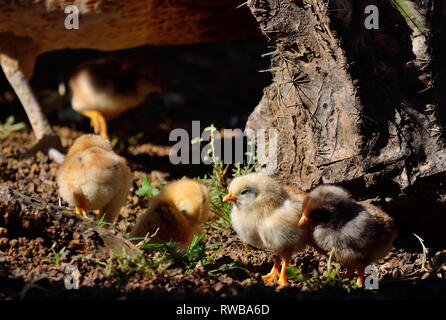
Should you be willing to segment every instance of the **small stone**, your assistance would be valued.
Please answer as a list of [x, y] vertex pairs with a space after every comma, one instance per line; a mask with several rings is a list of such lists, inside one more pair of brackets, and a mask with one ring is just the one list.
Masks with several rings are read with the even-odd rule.
[[231, 295], [233, 296], [237, 296], [238, 294], [238, 290], [236, 288], [232, 287], [229, 289]]
[[309, 292], [310, 291], [310, 287], [306, 284], [305, 283], [302, 287], [301, 291], [304, 292]]
[[224, 287], [224, 284], [221, 282], [219, 282], [214, 285], [214, 290], [217, 292], [221, 291]]
[[17, 239], [14, 239], [10, 240], [10, 247], [13, 248], [17, 246], [18, 242], [18, 241]]
[[391, 264], [388, 262], [385, 263], [379, 267], [380, 271], [383, 272], [387, 271], [387, 270], [391, 269]]
[[413, 272], [414, 265], [412, 264], [406, 264], [401, 267], [401, 272], [403, 275], [407, 275], [412, 272]]

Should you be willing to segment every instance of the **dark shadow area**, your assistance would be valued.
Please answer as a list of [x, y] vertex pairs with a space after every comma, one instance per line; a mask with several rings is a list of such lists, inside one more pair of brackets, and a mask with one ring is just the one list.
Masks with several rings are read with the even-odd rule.
[[299, 288], [287, 287], [277, 291], [275, 286], [267, 286], [258, 284], [246, 287], [232, 286], [223, 289], [238, 294], [224, 298], [213, 295], [199, 294], [185, 288], [179, 288], [183, 293], [154, 290], [132, 290], [125, 292], [112, 287], [108, 288], [100, 285], [89, 287], [81, 287], [77, 289], [68, 290], [61, 284], [54, 285], [48, 278], [39, 279], [32, 284], [26, 282], [19, 278], [14, 279], [6, 276], [0, 276], [0, 294], [15, 299], [22, 298], [26, 300], [43, 300], [47, 299], [56, 300], [114, 300], [118, 299], [139, 300], [186, 300], [191, 301], [199, 299], [204, 300], [216, 300], [223, 301], [227, 299], [260, 300], [277, 300], [281, 299], [304, 300], [318, 300], [323, 299], [334, 300], [360, 300], [415, 299], [420, 300], [437, 299], [444, 299], [446, 295], [446, 280], [409, 280], [381, 281], [379, 291], [371, 290], [357, 290], [349, 293], [339, 288], [327, 288], [314, 292], [302, 292]]
[[[269, 84], [271, 80], [269, 73], [260, 73], [259, 70], [267, 69], [269, 65], [269, 58], [261, 58], [262, 54], [268, 51], [266, 41], [262, 37], [224, 42], [183, 46], [148, 46], [114, 52], [103, 52], [92, 50], [67, 50], [45, 53], [38, 58], [31, 83], [47, 117], [52, 125], [62, 126], [87, 133], [92, 133], [89, 120], [73, 111], [71, 107], [68, 79], [78, 65], [87, 61], [110, 55], [125, 56], [137, 55], [145, 58], [158, 68], [161, 78], [163, 93], [151, 93], [141, 105], [124, 113], [108, 122], [110, 138], [122, 144], [116, 148], [122, 153], [126, 153], [126, 148], [133, 143], [167, 147], [175, 144], [177, 141], [169, 141], [169, 135], [172, 130], [179, 128], [185, 129], [192, 140], [192, 121], [199, 121], [200, 135], [207, 126], [212, 124], [219, 130], [225, 128], [237, 128], [244, 129], [246, 120], [261, 98], [263, 88]], [[171, 172], [173, 177], [196, 176], [208, 171], [205, 165], [172, 165], [167, 155], [133, 154], [127, 153], [126, 156], [133, 166], [143, 170], [162, 170]], [[29, 125], [25, 112], [3, 75], [0, 79], [0, 123], [10, 115], [14, 115], [17, 121], [23, 121]], [[66, 94], [62, 97], [59, 93], [59, 86], [65, 87]]]
[[[136, 135], [140, 130], [148, 135], [141, 140], [156, 143], [165, 142], [169, 139], [162, 134], [169, 129], [179, 127], [187, 129], [193, 120], [200, 120], [202, 129], [212, 123], [218, 128], [243, 128], [249, 114], [261, 98], [263, 88], [271, 82], [269, 73], [258, 73], [269, 66], [269, 58], [261, 58], [261, 54], [267, 52], [267, 42], [262, 37], [218, 43], [178, 46], [150, 46], [114, 52], [101, 52], [93, 50], [65, 50], [46, 53], [38, 58], [31, 83], [42, 105], [52, 124], [72, 126], [81, 129], [90, 130], [88, 120], [76, 115], [70, 110], [69, 97], [60, 97], [57, 92], [59, 84], [67, 84], [67, 79], [77, 66], [86, 61], [113, 54], [120, 56], [138, 54], [149, 60], [160, 72], [163, 89], [161, 94], [151, 94], [142, 105], [123, 114], [118, 118], [109, 122], [111, 134]], [[24, 120], [26, 116], [6, 79], [2, 75], [0, 79], [1, 103], [1, 118], [14, 113], [18, 120]], [[149, 130], [158, 130], [158, 136]]]
[[[391, 5], [390, 1], [376, 1], [372, 3], [379, 8], [379, 29], [369, 29], [365, 28], [365, 20], [369, 15], [364, 13], [364, 8], [372, 2], [354, 1], [353, 6], [352, 24], [350, 32], [340, 32], [341, 39], [349, 62], [349, 70], [353, 79], [357, 79], [357, 90], [362, 103], [361, 118], [364, 124], [362, 133], [365, 137], [369, 137], [370, 151], [372, 155], [378, 155], [384, 147], [388, 145], [391, 134], [388, 129], [392, 124], [400, 128], [397, 133], [399, 140], [410, 140], [409, 134], [416, 135], [421, 126], [416, 119], [410, 119], [410, 109], [422, 113], [426, 104], [432, 101], [429, 93], [419, 94], [424, 88], [424, 84], [420, 81], [418, 72], [411, 62], [415, 59], [412, 49], [412, 43], [410, 37], [412, 31], [407, 25], [402, 15]], [[410, 156], [418, 157], [417, 153]], [[396, 118], [401, 117], [401, 122]]]

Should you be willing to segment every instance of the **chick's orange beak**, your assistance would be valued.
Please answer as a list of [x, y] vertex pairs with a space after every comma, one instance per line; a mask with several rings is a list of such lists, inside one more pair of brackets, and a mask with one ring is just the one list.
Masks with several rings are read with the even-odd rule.
[[309, 218], [307, 217], [306, 212], [303, 212], [301, 217], [298, 223], [298, 227], [301, 227], [305, 225], [309, 222]]
[[229, 192], [223, 199], [224, 202], [233, 202], [235, 203], [238, 199], [237, 197], [233, 195], [231, 191], [229, 191]]

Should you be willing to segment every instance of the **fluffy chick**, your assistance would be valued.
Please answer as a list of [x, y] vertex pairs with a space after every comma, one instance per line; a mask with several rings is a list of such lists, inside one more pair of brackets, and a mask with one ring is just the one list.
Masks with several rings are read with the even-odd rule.
[[108, 138], [106, 122], [105, 119], [111, 119], [131, 108], [136, 107], [143, 102], [148, 94], [154, 92], [161, 91], [161, 84], [159, 76], [154, 67], [145, 60], [136, 56], [132, 56], [124, 59], [114, 57], [108, 57], [88, 62], [78, 67], [69, 80], [72, 96], [71, 103], [74, 110], [91, 119], [91, 125], [94, 129], [95, 133], [101, 134], [104, 138]]
[[297, 226], [301, 214], [301, 210], [304, 194], [290, 189], [286, 190], [271, 177], [257, 174], [248, 174], [234, 179], [229, 186], [229, 191], [223, 200], [233, 202], [233, 207], [231, 213], [232, 226], [242, 241], [254, 246], [271, 250], [276, 253], [278, 257], [270, 273], [261, 278], [267, 282], [272, 282], [279, 276], [278, 285], [287, 285], [286, 268], [292, 255], [306, 247], [304, 230]]
[[208, 209], [209, 201], [209, 197], [207, 188], [199, 183], [189, 179], [182, 179], [169, 184], [162, 190], [160, 194], [150, 199], [149, 206], [146, 212], [137, 218], [136, 224], [129, 237], [145, 237], [148, 233], [155, 236], [151, 240], [152, 242], [173, 241], [178, 243], [180, 247], [184, 249], [188, 247], [192, 240], [194, 235], [198, 235], [202, 234], [201, 224], [208, 218], [209, 213]]
[[118, 218], [120, 211], [126, 200], [131, 184], [131, 172], [124, 159], [113, 152], [110, 142], [98, 135], [83, 135], [77, 139], [69, 150], [66, 157], [57, 174], [57, 182], [59, 189], [59, 195], [71, 205], [76, 206], [76, 212], [88, 218], [86, 210], [99, 210], [99, 215], [97, 219], [102, 217], [105, 213], [104, 221], [114, 223]]
[[358, 270], [358, 286], [363, 283], [365, 267], [373, 262], [384, 258], [391, 249], [397, 234], [393, 219], [387, 214], [378, 208], [366, 202], [358, 202], [353, 199], [349, 192], [340, 187], [331, 185], [321, 185], [308, 193], [303, 203], [302, 210], [302, 217], [297, 225], [309, 228], [309, 241], [319, 252], [326, 254], [333, 249], [333, 259], [347, 267], [346, 277], [350, 277], [354, 271]]

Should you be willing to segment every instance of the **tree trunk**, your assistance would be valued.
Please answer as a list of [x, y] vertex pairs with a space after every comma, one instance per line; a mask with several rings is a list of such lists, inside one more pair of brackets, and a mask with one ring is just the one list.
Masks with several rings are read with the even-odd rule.
[[[446, 62], [443, 58], [446, 52], [445, 30], [446, 6], [445, 1], [377, 0], [250, 0], [248, 4], [263, 33], [273, 44], [270, 70], [273, 75], [273, 83], [264, 90], [263, 98], [248, 120], [247, 129], [275, 128], [278, 132], [278, 168], [275, 174], [282, 182], [308, 190], [321, 183], [343, 184], [358, 199], [372, 199], [396, 218], [403, 235], [407, 232], [418, 232], [429, 241], [445, 242], [446, 220], [445, 200], [446, 189], [441, 182], [445, 180], [446, 152], [443, 129], [446, 122], [446, 116], [441, 108], [446, 105]], [[371, 20], [370, 5], [378, 9], [379, 29], [368, 29]]]

